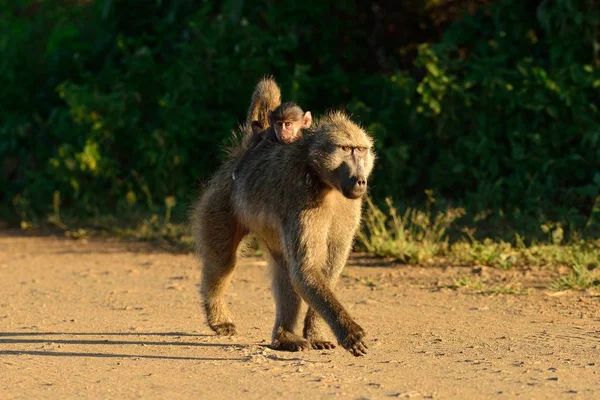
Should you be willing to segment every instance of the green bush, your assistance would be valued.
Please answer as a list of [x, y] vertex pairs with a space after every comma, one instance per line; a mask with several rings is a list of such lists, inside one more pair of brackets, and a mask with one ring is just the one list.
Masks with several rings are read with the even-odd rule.
[[[180, 218], [198, 189], [198, 179], [206, 179], [219, 164], [221, 148], [229, 142], [230, 133], [244, 117], [254, 83], [264, 74], [274, 74], [286, 97], [319, 114], [331, 107], [346, 107], [376, 138], [379, 158], [371, 192], [377, 201], [389, 196], [413, 204], [423, 201], [425, 188], [433, 190], [442, 203], [464, 206], [470, 214], [485, 212], [567, 222], [577, 228], [596, 224], [600, 192], [600, 116], [598, 111], [600, 83], [598, 48], [599, 11], [593, 0], [526, 1], [498, 0], [464, 14], [444, 14], [446, 23], [433, 30], [443, 4], [461, 6], [471, 1], [377, 3], [366, 1], [319, 2], [315, 1], [247, 2], [236, 0], [218, 2], [185, 0], [56, 2], [10, 0], [0, 5], [0, 184], [3, 214], [17, 220], [43, 217], [52, 211], [52, 197], [60, 193], [62, 215], [92, 216], [161, 210], [166, 197], [174, 195]], [[411, 17], [413, 29], [402, 28]]]
[[415, 63], [424, 73], [420, 82], [404, 70], [388, 77], [374, 77], [368, 84], [371, 88], [351, 105], [376, 135], [381, 158], [379, 168], [385, 177], [375, 189], [378, 196], [390, 193], [406, 198], [424, 194], [425, 188], [434, 188], [439, 197], [469, 206], [470, 212], [488, 210], [520, 214], [536, 214], [543, 220], [566, 220], [579, 227], [588, 225], [598, 209], [600, 190], [600, 117], [599, 108], [600, 74], [597, 35], [599, 23], [599, 12], [592, 2], [574, 2], [568, 1], [544, 2], [536, 9], [537, 18], [529, 13], [525, 3], [503, 0], [484, 12], [465, 18], [449, 27], [439, 43], [421, 45]]

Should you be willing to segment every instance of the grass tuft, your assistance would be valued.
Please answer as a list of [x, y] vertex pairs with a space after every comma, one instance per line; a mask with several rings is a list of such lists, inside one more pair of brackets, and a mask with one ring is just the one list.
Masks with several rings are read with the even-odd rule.
[[454, 221], [464, 215], [464, 210], [459, 208], [452, 208], [433, 217], [430, 211], [423, 211], [408, 208], [403, 215], [399, 215], [390, 198], [386, 198], [386, 204], [388, 208], [388, 215], [380, 209], [367, 197], [363, 229], [359, 231], [357, 237], [359, 242], [368, 252], [383, 256], [391, 256], [405, 263], [412, 263], [423, 264], [435, 257], [442, 255], [449, 249], [446, 231]]
[[556, 281], [551, 284], [551, 288], [555, 290], [580, 290], [596, 288], [600, 288], [600, 275], [591, 273], [583, 264], [576, 263], [572, 265], [568, 275], [561, 277]]

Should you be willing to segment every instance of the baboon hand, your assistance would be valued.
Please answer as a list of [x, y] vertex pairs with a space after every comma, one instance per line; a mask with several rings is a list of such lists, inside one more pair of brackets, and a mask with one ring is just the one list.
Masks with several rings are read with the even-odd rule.
[[355, 356], [359, 356], [366, 355], [368, 347], [364, 341], [365, 333], [363, 329], [360, 326], [356, 325], [348, 330], [348, 333], [345, 338], [341, 343], [342, 346]]

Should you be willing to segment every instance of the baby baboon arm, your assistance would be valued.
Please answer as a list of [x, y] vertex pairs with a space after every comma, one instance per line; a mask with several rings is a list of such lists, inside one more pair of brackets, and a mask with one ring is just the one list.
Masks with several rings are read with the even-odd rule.
[[332, 329], [339, 343], [354, 355], [359, 356], [366, 354], [367, 347], [364, 341], [365, 332], [352, 318], [339, 301], [327, 283], [327, 279], [322, 270], [326, 261], [327, 248], [326, 241], [321, 235], [315, 234], [314, 230], [307, 235], [304, 228], [297, 229], [288, 229], [289, 234], [284, 236], [287, 255], [290, 261], [289, 268], [291, 282], [294, 288], [308, 304], [322, 316]]

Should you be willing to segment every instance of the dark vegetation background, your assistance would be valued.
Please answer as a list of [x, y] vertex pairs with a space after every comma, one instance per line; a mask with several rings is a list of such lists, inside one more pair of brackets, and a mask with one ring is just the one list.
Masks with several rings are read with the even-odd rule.
[[124, 221], [136, 215], [160, 213], [175, 202], [173, 218], [183, 220], [201, 179], [207, 179], [219, 164], [223, 145], [228, 144], [231, 130], [243, 120], [254, 84], [266, 73], [273, 74], [282, 87], [284, 97], [319, 115], [331, 108], [344, 108], [375, 137], [379, 159], [370, 192], [377, 203], [389, 196], [402, 205], [438, 207], [463, 206], [468, 211], [461, 223], [478, 226], [481, 234], [509, 236], [519, 231], [534, 239], [542, 223], [557, 222], [570, 231], [586, 235], [598, 233], [600, 219], [600, 5], [598, 0], [480, 0], [364, 1], [280, 0], [276, 1], [114, 0], [66, 0], [46, 1], [0, 0], [0, 216], [10, 222], [43, 220], [60, 207], [61, 216], [88, 220], [105, 215], [122, 216]]

